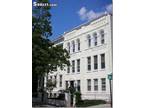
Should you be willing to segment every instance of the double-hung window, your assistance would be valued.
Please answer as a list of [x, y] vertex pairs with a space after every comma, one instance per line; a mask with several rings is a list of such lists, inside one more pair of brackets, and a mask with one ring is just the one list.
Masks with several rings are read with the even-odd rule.
[[94, 70], [98, 69], [98, 56], [96, 54], [94, 57]]
[[91, 57], [87, 57], [87, 70], [90, 71], [91, 69]]
[[77, 90], [80, 91], [80, 80], [77, 80]]
[[80, 39], [77, 39], [77, 50], [80, 51]]
[[98, 79], [94, 79], [94, 91], [98, 91]]
[[91, 91], [91, 79], [87, 79], [87, 90], [90, 91]]
[[67, 46], [68, 51], [70, 54], [70, 43], [68, 41]]
[[77, 72], [80, 72], [80, 59], [78, 59], [77, 62]]
[[75, 61], [73, 59], [72, 64], [72, 71], [74, 74], [75, 70]]
[[89, 34], [87, 37], [88, 43], [88, 47], [91, 47], [91, 36]]
[[101, 90], [104, 91], [106, 90], [106, 78], [101, 78]]
[[102, 30], [100, 31], [101, 39], [101, 44], [104, 44], [105, 42], [105, 35], [104, 30]]
[[62, 87], [62, 75], [60, 75], [60, 87]]
[[70, 66], [67, 66], [67, 73], [70, 73]]
[[72, 41], [72, 51], [75, 52], [75, 43], [76, 42]]
[[93, 35], [94, 42], [94, 46], [97, 46], [97, 35], [96, 31]]
[[105, 67], [105, 54], [101, 54], [101, 69], [104, 69]]

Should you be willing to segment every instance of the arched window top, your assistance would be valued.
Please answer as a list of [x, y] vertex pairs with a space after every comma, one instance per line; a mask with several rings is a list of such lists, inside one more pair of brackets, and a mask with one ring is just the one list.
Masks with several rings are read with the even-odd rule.
[[75, 41], [73, 39], [72, 44], [75, 44]]
[[80, 41], [79, 37], [77, 40], [78, 41]]
[[89, 35], [88, 33], [87, 38], [91, 38], [90, 33]]
[[104, 30], [102, 30], [104, 29], [100, 30], [100, 34], [104, 34]]
[[94, 31], [93, 36], [97, 36], [97, 32], [95, 32]]

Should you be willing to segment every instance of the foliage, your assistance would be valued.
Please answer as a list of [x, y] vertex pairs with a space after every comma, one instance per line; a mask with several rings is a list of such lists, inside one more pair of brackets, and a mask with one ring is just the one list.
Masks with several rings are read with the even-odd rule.
[[73, 94], [76, 95], [76, 104], [80, 102], [81, 100], [81, 93], [78, 91], [77, 91]]
[[51, 79], [48, 79], [46, 85], [47, 83], [47, 89], [50, 93], [56, 85], [56, 81], [52, 81]]
[[66, 90], [68, 91], [73, 95], [75, 92], [75, 88], [72, 86], [71, 86]]
[[[69, 55], [67, 51], [60, 46], [54, 46], [54, 44], [47, 38], [52, 35], [52, 29], [50, 19], [51, 16], [49, 12], [50, 7], [42, 7], [38, 6], [40, 7], [33, 7], [32, 25], [32, 68], [33, 73], [38, 73], [40, 75], [51, 72], [52, 71], [56, 68], [54, 67], [60, 67], [60, 69], [63, 69], [65, 65], [69, 65], [69, 60], [68, 62]], [[49, 3], [48, 0], [36, 0], [36, 2], [42, 2], [40, 3], [47, 2]]]
[[[40, 81], [44, 76], [45, 74], [51, 72], [57, 67], [58, 67], [61, 69], [62, 69], [66, 66], [64, 65], [70, 65], [69, 60], [68, 61], [69, 56], [68, 52], [60, 46], [54, 46], [54, 44], [47, 38], [52, 35], [52, 31], [51, 20], [50, 22], [51, 15], [49, 11], [50, 7], [44, 6], [43, 7], [39, 6], [37, 7], [33, 7], [32, 24], [32, 76], [33, 82], [36, 82], [35, 80], [38, 80], [38, 77], [36, 76], [40, 76]], [[49, 1], [47, 0], [36, 0], [36, 2], [45, 3], [45, 2], [49, 3]], [[40, 91], [44, 91], [44, 84], [43, 80], [42, 79], [41, 89], [43, 89], [43, 90]], [[32, 91], [36, 91], [36, 87], [32, 89], [35, 89]]]
[[106, 101], [102, 100], [83, 100], [79, 101], [76, 105], [78, 107], [86, 107], [96, 105], [102, 104], [106, 104]]

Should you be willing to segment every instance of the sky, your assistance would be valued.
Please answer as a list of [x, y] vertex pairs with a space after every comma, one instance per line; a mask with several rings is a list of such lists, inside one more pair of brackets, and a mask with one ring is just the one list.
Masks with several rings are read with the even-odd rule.
[[60, 36], [65, 32], [70, 30], [79, 25], [89, 21], [103, 14], [107, 11], [111, 13], [112, 11], [112, 0], [50, 0], [50, 3], [56, 3], [57, 5], [56, 7], [52, 7], [50, 10], [51, 16], [52, 14], [51, 19], [52, 31], [53, 35], [49, 38], [52, 40], [53, 40]]

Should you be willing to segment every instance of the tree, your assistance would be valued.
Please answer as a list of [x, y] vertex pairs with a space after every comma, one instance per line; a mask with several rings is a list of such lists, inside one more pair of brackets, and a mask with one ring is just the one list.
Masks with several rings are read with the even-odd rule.
[[47, 89], [50, 93], [50, 99], [51, 97], [51, 92], [56, 85], [56, 81], [52, 81], [51, 79], [48, 79], [46, 85], [47, 85]]
[[[44, 91], [44, 76], [55, 69], [56, 67], [60, 67], [58, 68], [62, 69], [66, 66], [64, 65], [70, 65], [68, 58], [69, 58], [69, 55], [66, 49], [64, 49], [60, 46], [54, 46], [54, 44], [47, 38], [52, 35], [52, 29], [50, 20], [51, 16], [49, 11], [50, 7], [44, 7], [38, 6], [40, 7], [33, 7], [32, 25], [32, 80], [33, 82], [31, 83], [35, 84], [34, 82], [38, 81], [38, 77], [40, 79], [42, 83], [41, 86], [42, 94]], [[37, 0], [37, 2], [45, 3], [44, 2], [50, 3], [48, 1], [48, 0]], [[33, 87], [33, 92], [36, 92], [37, 87], [34, 84]], [[43, 98], [42, 99], [43, 101]]]

